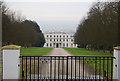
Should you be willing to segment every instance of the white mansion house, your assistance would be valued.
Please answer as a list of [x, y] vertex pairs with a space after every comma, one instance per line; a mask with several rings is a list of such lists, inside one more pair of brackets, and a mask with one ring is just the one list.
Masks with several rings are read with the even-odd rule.
[[44, 33], [44, 35], [46, 42], [44, 45], [44, 47], [49, 47], [58, 48], [63, 47], [76, 48], [77, 46], [78, 45], [74, 44], [74, 39], [73, 34], [71, 34], [63, 32], [47, 32], [49, 33]]

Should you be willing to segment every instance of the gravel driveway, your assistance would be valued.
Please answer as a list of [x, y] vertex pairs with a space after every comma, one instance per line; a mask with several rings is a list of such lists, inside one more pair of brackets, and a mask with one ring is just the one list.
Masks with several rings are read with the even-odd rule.
[[[84, 77], [91, 78], [91, 75], [93, 79], [94, 78], [93, 75], [94, 75], [94, 71], [90, 68], [89, 67], [88, 65], [84, 63], [84, 64], [83, 66], [83, 61], [79, 59], [81, 58], [76, 57], [68, 58], [68, 61], [66, 60], [67, 58], [66, 56], [75, 56], [73, 55], [67, 51], [62, 48], [54, 48], [51, 52], [45, 55], [46, 56], [62, 56], [60, 57], [52, 57], [52, 59], [51, 61], [51, 57], [44, 57], [40, 58], [41, 61], [39, 63], [39, 68], [38, 66], [37, 59], [36, 62], [35, 67], [34, 67], [32, 67], [31, 71], [32, 73], [31, 78], [33, 75], [34, 79], [36, 76], [37, 78], [39, 74], [40, 80], [41, 79], [48, 79], [50, 78], [57, 79], [61, 78], [66, 79], [67, 76], [69, 79], [74, 78], [79, 78], [81, 77], [82, 79], [84, 74]], [[66, 57], [61, 57], [64, 56]], [[34, 69], [34, 68], [35, 68], [35, 72]], [[39, 73], [38, 72], [39, 69]], [[27, 74], [29, 74], [28, 72]], [[68, 73], [68, 77], [67, 75]], [[68, 66], [67, 64], [68, 63]]]
[[62, 48], [54, 48], [51, 52], [44, 56], [74, 56]]

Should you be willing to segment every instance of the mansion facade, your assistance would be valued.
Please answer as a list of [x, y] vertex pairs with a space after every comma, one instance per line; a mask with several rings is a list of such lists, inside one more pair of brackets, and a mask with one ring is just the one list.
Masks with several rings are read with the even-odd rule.
[[66, 47], [71, 48], [76, 48], [77, 46], [77, 44], [74, 44], [74, 38], [73, 34], [71, 34], [63, 32], [47, 32], [49, 33], [44, 33], [44, 35], [46, 43], [45, 42], [44, 47], [48, 47], [59, 48], [63, 48], [61, 47], [65, 48], [63, 47], [68, 48]]

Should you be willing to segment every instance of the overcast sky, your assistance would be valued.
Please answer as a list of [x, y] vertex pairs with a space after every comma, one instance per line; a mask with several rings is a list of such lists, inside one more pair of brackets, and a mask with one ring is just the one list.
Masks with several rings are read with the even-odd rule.
[[49, 1], [45, 0], [46, 1], [38, 0], [40, 1], [30, 0], [26, 0], [28, 1], [22, 0], [24, 1], [20, 0], [16, 0], [18, 1], [12, 0], [5, 0], [5, 2], [7, 2], [8, 7], [12, 10], [22, 14], [22, 16], [24, 16], [28, 19], [30, 19], [36, 21], [39, 25], [41, 29], [43, 32], [50, 31], [64, 31], [66, 32], [73, 31], [75, 32], [77, 27], [80, 22], [82, 18], [86, 16], [88, 11], [92, 4], [94, 0], [89, 0], [89, 3], [88, 0], [84, 0], [84, 2], [82, 1], [76, 0], [72, 1], [74, 0], [66, 0], [62, 1], [64, 0], [58, 1], [59, 0], [54, 1], [54, 0]]

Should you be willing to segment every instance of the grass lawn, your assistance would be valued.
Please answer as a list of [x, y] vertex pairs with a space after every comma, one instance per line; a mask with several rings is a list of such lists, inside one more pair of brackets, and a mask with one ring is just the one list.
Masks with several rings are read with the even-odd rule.
[[64, 49], [77, 56], [114, 56], [111, 54], [103, 53], [92, 51], [87, 50], [82, 48], [64, 48]]
[[0, 62], [0, 73], [2, 73], [2, 66]]
[[[30, 47], [28, 48], [21, 48], [21, 50], [19, 51], [21, 51], [20, 55], [23, 56], [41, 56], [46, 54], [50, 52], [53, 48], [46, 48], [42, 47], [44, 48], [40, 47]], [[22, 68], [20, 66], [20, 77], [22, 77]]]
[[[92, 67], [95, 71], [96, 69], [96, 72], [100, 72], [102, 76], [107, 75], [103, 72], [108, 72], [108, 76], [110, 77], [112, 77], [110, 76], [114, 74], [111, 74], [112, 69], [111, 71], [110, 67], [111, 69], [113, 65], [113, 60], [103, 60], [103, 58], [101, 57], [102, 60], [96, 60], [96, 58], [94, 57], [85, 57], [84, 60], [85, 58], [85, 63], [86, 63], [90, 66], [88, 67]], [[110, 57], [114, 55], [111, 54], [103, 53], [99, 52], [91, 51], [81, 48], [64, 48], [64, 49], [77, 56], [106, 56], [110, 56]], [[99, 57], [97, 58], [99, 59]], [[107, 59], [106, 57], [105, 59]], [[108, 62], [109, 64], [107, 64]], [[108, 67], [106, 66], [108, 65]]]
[[31, 47], [29, 48], [21, 48], [21, 52], [20, 55], [23, 56], [41, 56], [46, 54], [50, 52], [53, 48], [46, 48], [42, 47], [44, 48], [40, 47]]

